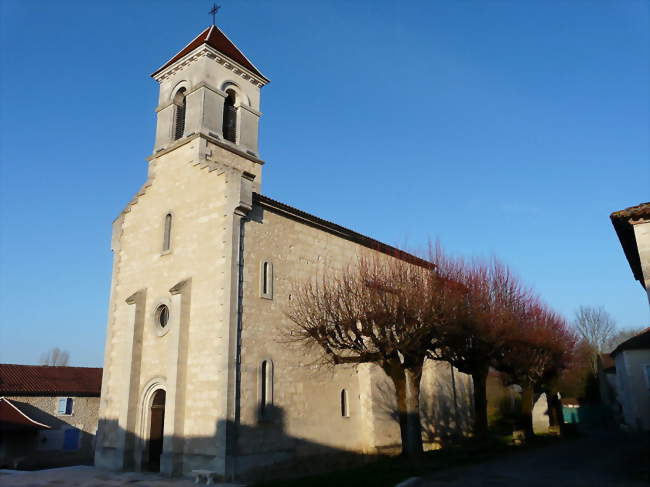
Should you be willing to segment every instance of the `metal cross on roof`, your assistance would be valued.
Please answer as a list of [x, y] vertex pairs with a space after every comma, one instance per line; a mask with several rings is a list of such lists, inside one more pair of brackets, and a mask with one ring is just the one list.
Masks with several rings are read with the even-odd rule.
[[222, 7], [215, 4], [213, 4], [213, 8], [208, 12], [212, 15], [213, 25], [216, 25], [216, 15], [219, 10]]

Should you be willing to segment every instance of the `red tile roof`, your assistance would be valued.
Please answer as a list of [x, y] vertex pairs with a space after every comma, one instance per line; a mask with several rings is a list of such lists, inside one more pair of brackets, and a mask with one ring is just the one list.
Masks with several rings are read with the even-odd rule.
[[0, 395], [4, 396], [17, 395], [65, 395], [88, 396], [100, 396], [102, 377], [102, 368], [97, 368], [54, 366], [40, 366], [5, 364], [0, 364]]
[[267, 82], [269, 81], [217, 26], [214, 25], [207, 28], [178, 53], [160, 68], [151, 75], [153, 77], [163, 70], [177, 61], [201, 45], [207, 44], [231, 59]]
[[0, 397], [0, 431], [24, 431], [38, 429], [50, 429], [50, 426], [39, 422], [31, 418], [11, 401], [3, 397]]

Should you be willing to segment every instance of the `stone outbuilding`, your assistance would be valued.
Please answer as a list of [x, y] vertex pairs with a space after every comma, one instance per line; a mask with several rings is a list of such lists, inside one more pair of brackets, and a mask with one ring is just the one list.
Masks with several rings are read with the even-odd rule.
[[627, 428], [650, 431], [650, 328], [647, 329], [622, 343], [611, 353], [615, 363], [617, 398], [622, 409], [623, 421]]
[[0, 364], [0, 468], [31, 469], [93, 463], [95, 439], [97, 427], [102, 374], [102, 368]]
[[[619, 345], [611, 354], [615, 361], [617, 395], [622, 411], [624, 423], [629, 428], [650, 430], [650, 327]], [[610, 217], [634, 277], [645, 289], [650, 303], [650, 202], [647, 202], [612, 213]]]

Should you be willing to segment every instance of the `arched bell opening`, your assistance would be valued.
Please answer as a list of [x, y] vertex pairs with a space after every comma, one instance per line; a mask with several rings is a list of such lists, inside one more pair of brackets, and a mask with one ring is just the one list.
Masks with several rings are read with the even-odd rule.
[[236, 143], [237, 133], [237, 114], [238, 110], [237, 105], [237, 95], [233, 89], [228, 89], [226, 92], [226, 97], [224, 101], [223, 120], [223, 138], [231, 142]]

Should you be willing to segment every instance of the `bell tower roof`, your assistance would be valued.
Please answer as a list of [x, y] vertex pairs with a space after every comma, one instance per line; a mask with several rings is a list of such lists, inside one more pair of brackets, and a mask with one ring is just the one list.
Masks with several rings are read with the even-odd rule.
[[202, 32], [179, 52], [151, 75], [153, 77], [203, 44], [207, 44], [257, 76], [261, 77], [266, 82], [270, 82], [239, 49], [235, 45], [218, 27], [212, 25]]

